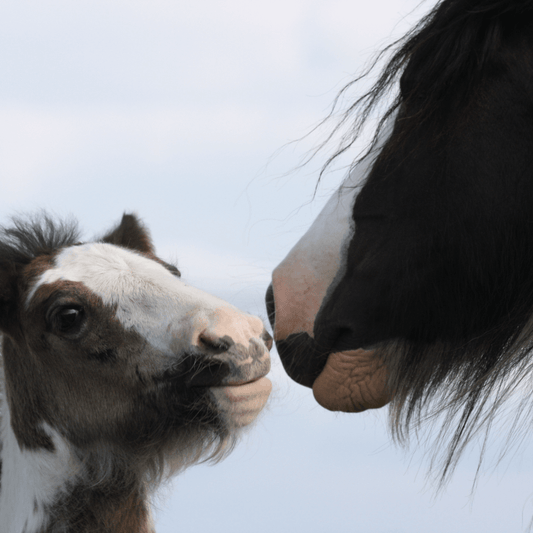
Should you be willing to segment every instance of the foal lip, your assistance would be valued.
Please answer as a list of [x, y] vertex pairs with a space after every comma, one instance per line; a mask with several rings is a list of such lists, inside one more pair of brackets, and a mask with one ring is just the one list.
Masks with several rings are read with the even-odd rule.
[[243, 380], [232, 382], [225, 383], [219, 386], [227, 387], [240, 386], [253, 383], [267, 376], [259, 376], [250, 380]]
[[264, 378], [266, 378], [266, 374], [260, 375], [251, 379], [245, 379], [233, 381], [227, 381], [223, 380], [213, 384], [191, 385], [191, 388], [200, 388], [223, 387], [236, 387], [251, 384], [256, 382]]

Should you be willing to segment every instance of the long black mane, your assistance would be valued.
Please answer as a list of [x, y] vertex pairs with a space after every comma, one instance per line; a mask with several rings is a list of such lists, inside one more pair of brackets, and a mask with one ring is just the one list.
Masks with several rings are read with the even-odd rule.
[[369, 119], [377, 113], [387, 101], [391, 102], [380, 116], [371, 146], [375, 144], [387, 120], [403, 105], [415, 104], [419, 120], [441, 119], [451, 108], [460, 108], [474, 95], [477, 86], [487, 72], [487, 67], [502, 44], [502, 40], [514, 32], [519, 33], [530, 24], [533, 10], [533, 0], [440, 0], [409, 32], [380, 51], [363, 74], [345, 85], [336, 97], [330, 113], [323, 123], [334, 117], [341, 101], [374, 71], [384, 57], [392, 53], [371, 89], [354, 101], [342, 114], [324, 143], [319, 146], [317, 152], [328, 144], [339, 133], [342, 141], [323, 167], [320, 176], [324, 173], [335, 160], [351, 148], [359, 138]]
[[[475, 207], [462, 206], [451, 196], [447, 211], [440, 205], [435, 215], [449, 219], [449, 227], [435, 225], [435, 232], [416, 252], [415, 261], [425, 257], [434, 263], [434, 271], [422, 270], [435, 284], [420, 279], [431, 294], [422, 294], [403, 280], [409, 273], [410, 252], [402, 250], [397, 260], [407, 263], [393, 271], [402, 288], [386, 301], [393, 317], [382, 339], [380, 353], [390, 373], [389, 385], [394, 394], [391, 406], [391, 422], [395, 437], [403, 441], [426, 420], [439, 420], [437, 455], [445, 453], [441, 481], [452, 471], [466, 444], [484, 430], [488, 432], [503, 404], [532, 374], [533, 322], [533, 235], [529, 228], [533, 219], [523, 214], [533, 187], [527, 184], [533, 180], [531, 169], [514, 168], [510, 171], [509, 184], [510, 200], [502, 198], [500, 211], [491, 222], [491, 207], [484, 206], [478, 221]], [[474, 108], [478, 122], [472, 131], [483, 134], [483, 123], [498, 127], [498, 117], [505, 116], [505, 102], [491, 116], [486, 87], [511, 65], [516, 65], [507, 87], [516, 85], [516, 100], [533, 98], [525, 94], [525, 86], [532, 90], [533, 51], [530, 46], [533, 27], [533, 0], [441, 0], [409, 33], [380, 53], [368, 71], [342, 89], [333, 107], [374, 68], [387, 52], [392, 54], [372, 88], [345, 111], [326, 143], [343, 131], [341, 143], [322, 171], [356, 142], [368, 120], [388, 102], [386, 109], [381, 115], [370, 151], [388, 119], [396, 115], [395, 127], [384, 149], [378, 156], [370, 180], [377, 167], [391, 180], [395, 180], [395, 168], [404, 164], [397, 155], [408, 158], [418, 150], [439, 152], [440, 161], [445, 161], [444, 150], [452, 150], [458, 132], [472, 127], [469, 111]], [[484, 169], [475, 159], [474, 144], [470, 163], [469, 146], [464, 147], [463, 159], [478, 175], [482, 201], [485, 187], [494, 187], [493, 197], [507, 193], [505, 169], [489, 169], [490, 178], [484, 181]], [[524, 428], [519, 421], [526, 419], [532, 405], [525, 398], [514, 411], [516, 418], [509, 435]], [[472, 225], [461, 228], [453, 210], [459, 206], [464, 220]], [[500, 161], [502, 168], [512, 159], [507, 151]], [[424, 314], [430, 307], [432, 297], [437, 310]], [[424, 229], [415, 235], [429, 235], [431, 230]], [[508, 150], [508, 146], [494, 146], [494, 150]], [[522, 128], [530, 135], [533, 125]], [[422, 323], [417, 330], [409, 321]], [[443, 170], [438, 179], [448, 179]], [[432, 132], [429, 138], [420, 132]]]

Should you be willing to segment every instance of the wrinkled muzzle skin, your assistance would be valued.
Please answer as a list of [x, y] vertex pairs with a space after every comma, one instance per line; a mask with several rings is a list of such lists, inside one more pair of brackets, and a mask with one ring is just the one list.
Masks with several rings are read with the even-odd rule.
[[390, 399], [386, 384], [387, 380], [386, 370], [371, 348], [358, 345], [350, 332], [348, 325], [343, 323], [344, 310], [336, 308], [338, 317], [332, 320], [331, 312], [324, 312], [327, 307], [337, 307], [333, 296], [341, 281], [346, 273], [348, 247], [355, 234], [355, 225], [352, 215], [354, 203], [359, 189], [358, 185], [374, 162], [374, 151], [351, 173], [341, 187], [330, 199], [310, 228], [273, 272], [272, 283], [267, 292], [266, 299], [269, 318], [274, 331], [274, 339], [285, 369], [291, 378], [301, 384], [312, 388], [316, 400], [325, 408], [336, 411], [357, 412], [386, 405]]

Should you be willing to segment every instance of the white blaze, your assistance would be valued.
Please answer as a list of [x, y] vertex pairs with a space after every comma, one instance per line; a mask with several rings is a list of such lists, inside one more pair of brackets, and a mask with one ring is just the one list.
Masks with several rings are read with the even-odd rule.
[[347, 249], [354, 236], [356, 229], [352, 214], [356, 197], [364, 180], [368, 175], [385, 141], [389, 136], [396, 116], [392, 116], [384, 127], [381, 135], [372, 151], [352, 169], [338, 190], [334, 193], [308, 230], [273, 272], [272, 280], [275, 299], [276, 315], [274, 336], [276, 340], [281, 340], [294, 333], [305, 332], [312, 336], [315, 318], [328, 291], [333, 290], [345, 271], [347, 259]]
[[194, 343], [197, 334], [206, 329], [215, 327], [227, 315], [231, 316], [231, 329], [225, 332], [241, 343], [246, 338], [246, 346], [251, 337], [258, 337], [263, 329], [260, 320], [243, 313], [229, 303], [187, 284], [172, 274], [161, 264], [129, 250], [105, 243], [92, 243], [68, 248], [56, 256], [55, 267], [44, 272], [31, 291], [27, 299], [28, 305], [39, 286], [62, 280], [81, 282], [92, 292], [101, 298], [105, 305], [117, 307], [116, 316], [126, 329], [134, 329], [153, 346], [163, 352], [173, 348], [174, 353]]

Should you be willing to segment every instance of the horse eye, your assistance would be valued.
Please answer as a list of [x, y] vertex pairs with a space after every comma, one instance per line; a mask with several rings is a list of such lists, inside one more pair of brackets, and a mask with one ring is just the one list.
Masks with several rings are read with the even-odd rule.
[[54, 324], [57, 331], [61, 333], [74, 333], [79, 329], [83, 321], [84, 315], [83, 309], [79, 307], [65, 307], [60, 309], [55, 313], [54, 320]]

